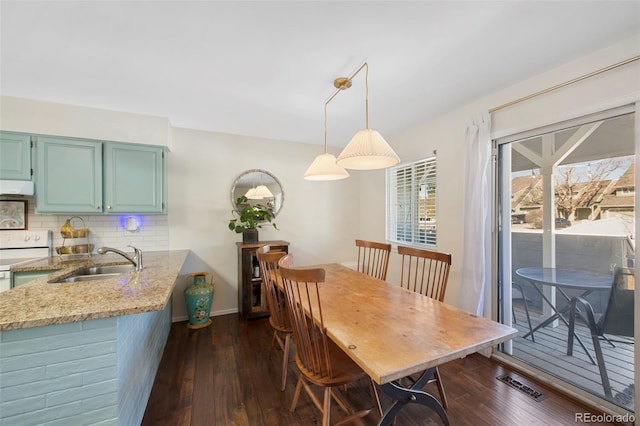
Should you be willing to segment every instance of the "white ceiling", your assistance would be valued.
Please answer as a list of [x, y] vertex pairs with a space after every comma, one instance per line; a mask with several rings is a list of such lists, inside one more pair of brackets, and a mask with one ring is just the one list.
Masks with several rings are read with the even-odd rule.
[[[5, 95], [168, 117], [174, 126], [259, 137], [321, 144], [323, 140], [323, 107], [333, 90], [333, 79], [353, 73], [365, 60], [369, 63], [370, 126], [387, 137], [473, 100], [636, 34], [640, 27], [640, 1], [539, 1], [535, 2], [439, 1], [316, 1], [0, 1], [0, 93]], [[353, 88], [339, 94], [328, 106], [329, 145], [344, 146], [354, 132], [364, 127], [364, 71], [354, 78]]]

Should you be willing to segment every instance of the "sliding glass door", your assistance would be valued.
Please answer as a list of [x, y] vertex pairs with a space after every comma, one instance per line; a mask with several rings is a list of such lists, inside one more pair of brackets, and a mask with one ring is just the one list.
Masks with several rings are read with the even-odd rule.
[[[498, 142], [498, 202], [499, 220], [498, 251], [499, 313], [501, 321], [518, 329], [519, 336], [501, 348], [503, 353], [554, 378], [556, 382], [566, 383], [628, 411], [634, 411], [634, 368], [633, 305], [635, 242], [635, 113], [629, 108], [547, 128]], [[630, 296], [631, 305], [613, 305], [612, 288], [623, 289], [627, 290], [616, 297]], [[615, 279], [628, 283], [613, 286]]]

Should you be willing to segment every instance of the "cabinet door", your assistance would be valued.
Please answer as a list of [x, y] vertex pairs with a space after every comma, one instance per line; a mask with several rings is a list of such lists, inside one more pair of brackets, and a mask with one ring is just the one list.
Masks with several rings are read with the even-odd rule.
[[105, 213], [160, 213], [164, 212], [163, 187], [164, 151], [162, 147], [129, 144], [105, 143], [104, 180], [105, 197], [104, 209]]
[[88, 140], [47, 137], [38, 137], [36, 143], [36, 156], [37, 160], [36, 175], [36, 207], [39, 212], [54, 212], [91, 213], [102, 212], [102, 143]]
[[13, 180], [31, 180], [31, 136], [19, 133], [5, 132], [0, 132], [0, 179]]

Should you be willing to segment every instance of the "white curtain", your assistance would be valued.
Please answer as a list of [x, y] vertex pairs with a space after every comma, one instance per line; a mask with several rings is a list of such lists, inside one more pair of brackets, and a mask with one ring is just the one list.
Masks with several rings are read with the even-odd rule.
[[485, 301], [490, 297], [491, 263], [491, 202], [492, 198], [491, 187], [491, 165], [490, 114], [486, 112], [473, 118], [467, 127], [465, 145], [465, 173], [463, 193], [463, 244], [460, 298], [459, 305], [464, 309], [480, 316], [490, 317], [490, 304]]

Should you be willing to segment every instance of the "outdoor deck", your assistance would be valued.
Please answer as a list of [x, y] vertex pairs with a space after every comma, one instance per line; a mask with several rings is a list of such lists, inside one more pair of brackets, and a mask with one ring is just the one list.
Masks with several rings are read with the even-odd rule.
[[[535, 343], [528, 336], [525, 340], [521, 337], [529, 331], [523, 307], [514, 306], [517, 323], [512, 325], [519, 330], [519, 336], [513, 340], [513, 356], [542, 370], [590, 392], [604, 398], [604, 393], [599, 372], [598, 366], [591, 363], [579, 343], [574, 340], [573, 356], [566, 355], [566, 350], [568, 329], [561, 321], [557, 327], [546, 327], [535, 332]], [[633, 403], [634, 387], [634, 343], [615, 343], [615, 348], [605, 341], [600, 341], [612, 390], [614, 403], [630, 411], [634, 411]], [[588, 327], [577, 321], [576, 331], [595, 360], [595, 353]], [[541, 313], [529, 308], [533, 328], [540, 322], [542, 317]]]

